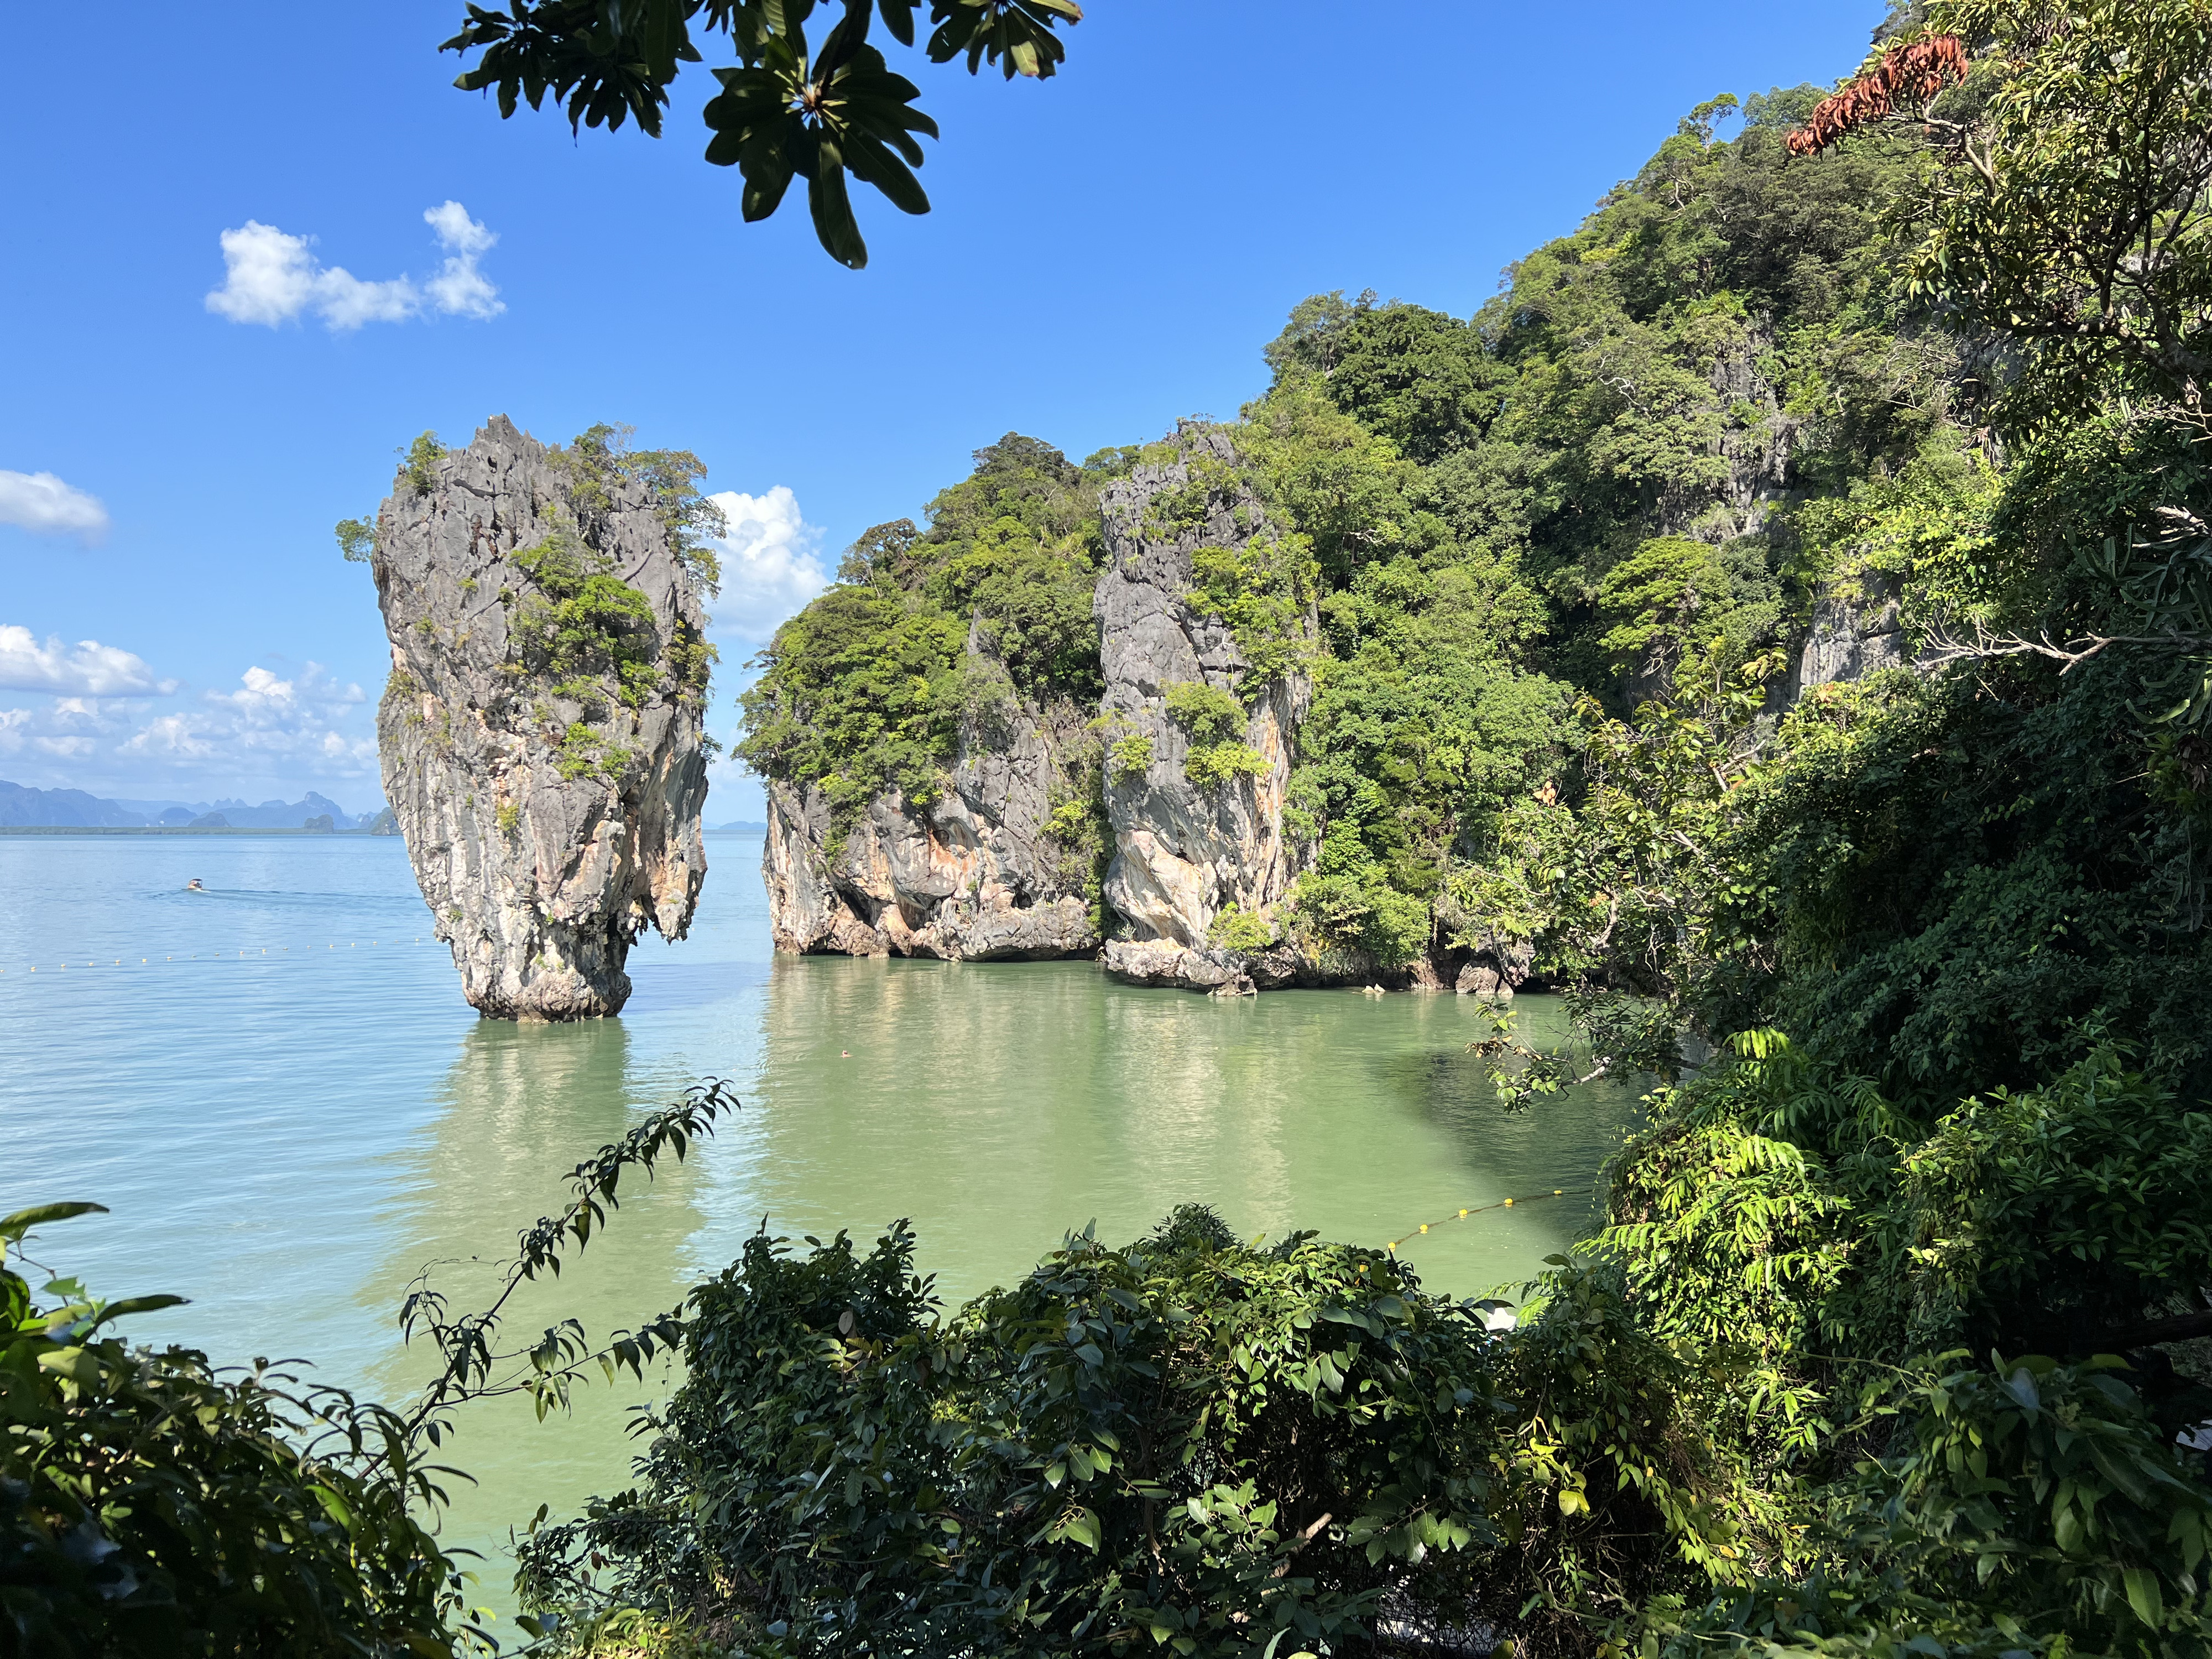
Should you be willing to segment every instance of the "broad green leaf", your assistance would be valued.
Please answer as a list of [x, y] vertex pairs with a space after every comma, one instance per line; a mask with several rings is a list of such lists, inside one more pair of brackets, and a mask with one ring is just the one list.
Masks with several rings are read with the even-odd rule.
[[16, 1212], [0, 1218], [0, 1240], [17, 1242], [31, 1230], [51, 1222], [62, 1220], [88, 1213], [107, 1213], [107, 1206], [87, 1201], [64, 1201], [36, 1206]]
[[2144, 1625], [2155, 1631], [2163, 1626], [2162, 1589], [2158, 1576], [2151, 1570], [2137, 1567], [2124, 1569], [2123, 1578], [2130, 1606]]

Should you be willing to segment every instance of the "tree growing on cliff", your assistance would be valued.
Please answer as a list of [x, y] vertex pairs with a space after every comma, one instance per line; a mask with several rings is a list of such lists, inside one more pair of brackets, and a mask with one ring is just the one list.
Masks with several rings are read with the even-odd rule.
[[1872, 125], [1887, 124], [1922, 139], [1929, 153], [1915, 190], [1898, 198], [1899, 221], [1914, 242], [1908, 265], [1910, 291], [1950, 307], [1961, 325], [1999, 334], [2020, 351], [2022, 372], [2007, 410], [2021, 430], [2094, 416], [2116, 396], [2203, 409], [2212, 366], [2212, 18], [2197, 0], [2092, 0], [2086, 5], [2010, 0], [1929, 0], [1920, 29], [1881, 47], [1856, 78], [1815, 109], [1790, 141], [1794, 152], [1811, 155]]

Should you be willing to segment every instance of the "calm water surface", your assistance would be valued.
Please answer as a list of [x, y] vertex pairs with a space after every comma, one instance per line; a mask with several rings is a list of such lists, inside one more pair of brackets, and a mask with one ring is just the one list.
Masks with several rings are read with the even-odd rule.
[[[1401, 1251], [1433, 1289], [1474, 1295], [1525, 1277], [1586, 1222], [1591, 1184], [1633, 1109], [1631, 1090], [1597, 1086], [1507, 1118], [1463, 1046], [1488, 1026], [1473, 998], [1291, 992], [1230, 1001], [1113, 985], [1090, 963], [970, 964], [774, 957], [755, 839], [710, 839], [712, 870], [692, 938], [678, 946], [648, 938], [630, 958], [635, 993], [621, 1018], [556, 1028], [480, 1022], [465, 1006], [396, 838], [0, 837], [0, 1212], [48, 1200], [94, 1199], [113, 1212], [48, 1230], [40, 1258], [110, 1295], [174, 1291], [191, 1305], [135, 1323], [141, 1340], [186, 1340], [222, 1360], [310, 1355], [324, 1379], [402, 1396], [428, 1368], [397, 1343], [392, 1310], [426, 1264], [463, 1305], [520, 1229], [558, 1200], [566, 1169], [702, 1076], [731, 1079], [746, 1106], [690, 1164], [624, 1204], [613, 1228], [520, 1320], [578, 1313], [595, 1334], [676, 1305], [686, 1285], [729, 1261], [749, 1231], [872, 1237], [895, 1217], [913, 1219], [923, 1266], [952, 1301], [1018, 1274], [1072, 1226], [1127, 1241], [1179, 1201], [1208, 1201], [1245, 1236], [1303, 1227], [1362, 1243], [1415, 1235]], [[453, 1451], [481, 1483], [460, 1492], [450, 1531], [488, 1548], [534, 1510], [627, 1483], [626, 1408], [669, 1386], [667, 1375], [591, 1390], [570, 1419], [539, 1425], [519, 1401], [480, 1407]], [[1571, 1197], [1413, 1232], [1461, 1207], [1558, 1187]], [[1524, 1030], [1555, 1036], [1559, 1016], [1546, 998], [1522, 999]], [[504, 1601], [504, 1571], [485, 1570], [487, 1601]]]

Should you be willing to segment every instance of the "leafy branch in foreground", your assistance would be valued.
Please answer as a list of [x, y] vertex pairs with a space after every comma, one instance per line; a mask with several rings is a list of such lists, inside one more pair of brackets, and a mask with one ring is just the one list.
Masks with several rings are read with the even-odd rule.
[[683, 1328], [680, 1309], [652, 1319], [594, 1347], [580, 1322], [570, 1317], [546, 1328], [533, 1342], [502, 1348], [499, 1338], [506, 1306], [524, 1284], [561, 1271], [563, 1252], [572, 1243], [580, 1253], [619, 1203], [618, 1187], [625, 1170], [640, 1169], [649, 1179], [665, 1152], [682, 1162], [692, 1141], [712, 1133], [715, 1117], [740, 1103], [724, 1082], [709, 1079], [576, 1166], [566, 1179], [574, 1196], [558, 1214], [543, 1218], [520, 1234], [517, 1254], [504, 1267], [499, 1292], [483, 1311], [452, 1316], [447, 1297], [430, 1285], [428, 1267], [417, 1277], [398, 1314], [404, 1341], [427, 1334], [443, 1358], [443, 1368], [403, 1422], [406, 1436], [437, 1444], [451, 1427], [451, 1413], [467, 1401], [527, 1394], [541, 1420], [553, 1406], [567, 1407], [571, 1383], [595, 1366], [611, 1380], [621, 1368], [641, 1377], [643, 1364], [679, 1343]]
[[457, 1469], [425, 1461], [464, 1401], [527, 1392], [543, 1415], [588, 1367], [634, 1372], [682, 1337], [672, 1313], [595, 1346], [573, 1319], [510, 1351], [498, 1342], [503, 1310], [523, 1282], [560, 1269], [565, 1250], [583, 1248], [615, 1207], [623, 1172], [678, 1157], [738, 1103], [722, 1083], [710, 1079], [574, 1168], [570, 1203], [525, 1231], [489, 1309], [451, 1318], [444, 1297], [420, 1279], [401, 1311], [402, 1329], [435, 1340], [445, 1367], [411, 1411], [403, 1413], [335, 1388], [302, 1383], [287, 1361], [219, 1371], [196, 1349], [131, 1346], [106, 1328], [117, 1320], [179, 1304], [167, 1294], [100, 1301], [74, 1279], [53, 1278], [33, 1295], [23, 1244], [34, 1228], [103, 1211], [96, 1203], [53, 1203], [0, 1218], [0, 1659], [167, 1659], [171, 1656], [354, 1654], [380, 1659], [498, 1650], [468, 1595], [467, 1551], [442, 1549], [434, 1528]]
[[1571, 986], [1562, 994], [1571, 1028], [1583, 1036], [1588, 1048], [1587, 1063], [1576, 1060], [1573, 1047], [1541, 1051], [1529, 1046], [1518, 1036], [1515, 1010], [1506, 1007], [1493, 1012], [1492, 1036], [1467, 1043], [1465, 1051], [1482, 1058], [1502, 1107], [1510, 1112], [1527, 1109], [1539, 1096], [1553, 1096], [1565, 1088], [1589, 1085], [1609, 1075], [1649, 1074], [1672, 1082], [1680, 1071], [1683, 1024], [1679, 1012], [1668, 1004]]
[[[927, 213], [930, 204], [912, 171], [924, 161], [915, 134], [938, 137], [936, 121], [914, 106], [919, 93], [867, 40], [875, 15], [900, 46], [913, 47], [920, 0], [848, 0], [817, 49], [811, 51], [805, 28], [817, 0], [510, 0], [505, 12], [471, 3], [464, 27], [440, 50], [484, 54], [454, 82], [464, 90], [496, 89], [501, 117], [512, 117], [522, 99], [538, 110], [549, 92], [564, 107], [573, 126], [618, 128], [627, 118], [654, 137], [681, 64], [703, 61], [691, 30], [727, 34], [741, 66], [715, 70], [723, 90], [705, 106], [710, 163], [738, 166], [745, 179], [742, 212], [749, 223], [773, 215], [794, 178], [805, 178], [817, 238], [839, 263], [860, 270], [868, 257], [848, 198], [846, 174], [873, 185], [907, 214]], [[1049, 77], [1066, 54], [1055, 26], [1083, 17], [1074, 0], [931, 0], [927, 56], [939, 64], [964, 57], [972, 76], [988, 61], [1012, 76]]]
[[218, 1370], [196, 1349], [133, 1347], [108, 1328], [117, 1320], [179, 1304], [175, 1295], [98, 1300], [75, 1279], [52, 1278], [37, 1296], [19, 1265], [33, 1229], [105, 1210], [94, 1203], [49, 1203], [0, 1218], [0, 1656], [68, 1659], [146, 1659], [240, 1654], [445, 1655], [495, 1645], [465, 1604], [466, 1577], [424, 1519], [446, 1502], [441, 1480], [454, 1472], [420, 1462], [405, 1424], [392, 1411], [335, 1388], [309, 1385], [264, 1358], [241, 1370]]

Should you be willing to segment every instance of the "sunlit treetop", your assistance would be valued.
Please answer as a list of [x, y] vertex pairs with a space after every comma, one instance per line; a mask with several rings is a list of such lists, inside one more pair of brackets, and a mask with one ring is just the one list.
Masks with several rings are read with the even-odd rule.
[[[901, 47], [915, 47], [921, 0], [848, 0], [817, 6], [817, 0], [511, 0], [504, 11], [470, 3], [465, 24], [441, 50], [483, 54], [454, 84], [467, 91], [496, 89], [501, 117], [511, 117], [523, 100], [539, 110], [549, 93], [580, 126], [618, 128], [627, 118], [656, 137], [680, 65], [704, 61], [696, 37], [722, 33], [737, 51], [738, 66], [714, 70], [722, 89], [704, 108], [709, 162], [738, 167], [744, 181], [741, 211], [748, 222], [771, 216], [796, 178], [805, 180], [811, 216], [821, 245], [842, 264], [860, 270], [868, 257], [850, 202], [846, 174], [873, 185], [905, 213], [926, 214], [930, 204], [913, 171], [925, 159], [916, 135], [939, 136], [935, 120], [915, 106], [919, 88], [893, 70], [868, 37], [877, 19]], [[988, 64], [1012, 76], [1049, 77], [1066, 54], [1055, 26], [1083, 17], [1074, 0], [927, 0], [931, 33], [921, 48], [933, 64], [963, 58], [971, 75]], [[806, 26], [817, 9], [838, 14], [817, 46], [810, 46]]]
[[1905, 272], [1913, 295], [1942, 309], [1956, 326], [2007, 341], [2021, 354], [2005, 412], [2023, 430], [2086, 418], [2112, 402], [2171, 406], [2200, 416], [2212, 391], [2212, 3], [2184, 0], [1927, 0], [1908, 32], [1886, 40], [1855, 78], [1817, 106], [1790, 142], [1793, 153], [1806, 156], [1872, 127], [1917, 134], [1929, 146], [1918, 186], [1899, 202], [1899, 228], [1912, 246]]

